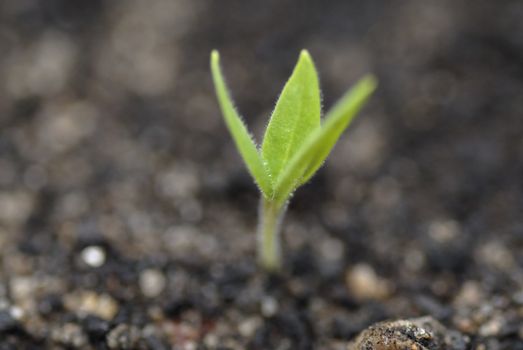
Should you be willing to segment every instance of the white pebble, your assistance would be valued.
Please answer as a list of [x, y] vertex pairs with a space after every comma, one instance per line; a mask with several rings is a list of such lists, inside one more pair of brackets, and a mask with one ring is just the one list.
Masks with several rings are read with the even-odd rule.
[[239, 324], [238, 329], [239, 333], [244, 337], [247, 338], [252, 337], [262, 322], [260, 318], [256, 317], [252, 318], [249, 318]]
[[266, 297], [262, 300], [261, 305], [261, 312], [264, 317], [270, 317], [274, 316], [277, 312], [279, 307], [277, 300], [272, 297]]
[[145, 297], [155, 297], [159, 295], [164, 289], [166, 285], [166, 280], [165, 276], [161, 271], [154, 269], [147, 269], [142, 271], [139, 278], [139, 282], [140, 288]]
[[102, 247], [98, 246], [89, 246], [85, 248], [81, 251], [81, 256], [84, 262], [88, 265], [92, 267], [99, 267], [103, 265], [105, 263], [106, 259], [106, 253], [104, 249]]
[[17, 320], [21, 320], [24, 315], [24, 312], [20, 307], [16, 306], [12, 306], [9, 311], [11, 317]]

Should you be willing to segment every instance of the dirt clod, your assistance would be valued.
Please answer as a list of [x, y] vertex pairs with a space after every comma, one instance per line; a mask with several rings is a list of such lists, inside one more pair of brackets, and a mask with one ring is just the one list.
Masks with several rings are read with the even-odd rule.
[[468, 343], [468, 338], [455, 331], [447, 329], [436, 320], [431, 317], [423, 317], [414, 319], [381, 322], [371, 326], [362, 332], [360, 334], [353, 343], [348, 346], [348, 350], [465, 350]]

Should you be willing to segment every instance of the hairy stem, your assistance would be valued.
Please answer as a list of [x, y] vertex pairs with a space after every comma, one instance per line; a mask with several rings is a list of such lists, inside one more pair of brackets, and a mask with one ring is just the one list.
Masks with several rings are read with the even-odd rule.
[[281, 239], [280, 235], [281, 223], [283, 217], [286, 209], [286, 205], [282, 205], [266, 199], [262, 197], [259, 209], [259, 223], [257, 235], [258, 251], [258, 257], [259, 263], [266, 271], [275, 272], [281, 270], [282, 261], [281, 254]]

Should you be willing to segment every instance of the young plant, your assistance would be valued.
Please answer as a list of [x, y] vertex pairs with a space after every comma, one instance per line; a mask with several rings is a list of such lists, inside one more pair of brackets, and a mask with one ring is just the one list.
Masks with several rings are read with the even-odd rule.
[[211, 55], [211, 69], [217, 97], [225, 122], [246, 165], [248, 170], [261, 191], [261, 200], [259, 210], [259, 225], [257, 235], [259, 264], [268, 271], [276, 271], [281, 268], [280, 225], [290, 197], [296, 189], [307, 182], [320, 168], [341, 135], [375, 89], [377, 84], [376, 79], [371, 76], [364, 77], [350, 90], [341, 99], [327, 114], [321, 122], [321, 100], [317, 72], [308, 51], [303, 50], [291, 76], [285, 85], [276, 105], [266, 129], [262, 145], [258, 148], [242, 120], [235, 109], [221, 71], [218, 51], [213, 51]]

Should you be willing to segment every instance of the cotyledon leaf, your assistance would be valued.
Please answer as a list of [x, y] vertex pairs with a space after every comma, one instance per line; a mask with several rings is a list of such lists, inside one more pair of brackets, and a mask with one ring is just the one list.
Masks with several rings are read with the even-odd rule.
[[255, 144], [246, 127], [235, 109], [232, 101], [229, 95], [221, 70], [219, 60], [219, 54], [215, 49], [211, 54], [211, 69], [215, 88], [218, 101], [228, 129], [233, 138], [237, 148], [243, 159], [251, 175], [255, 180], [264, 196], [268, 198], [273, 196], [273, 189], [270, 177]]
[[317, 73], [310, 55], [306, 50], [302, 50], [300, 56], [291, 76], [285, 85], [275, 107], [266, 130], [261, 151], [262, 156], [273, 179], [277, 179], [280, 173], [310, 134], [320, 127], [321, 101]]
[[310, 179], [322, 165], [337, 141], [341, 134], [348, 126], [354, 117], [375, 89], [377, 85], [376, 79], [372, 76], [367, 76], [362, 79], [348, 92], [339, 101], [326, 116], [324, 124], [310, 135], [299, 150], [291, 159], [278, 178], [274, 188], [274, 199], [281, 203], [285, 202], [295, 189]]

